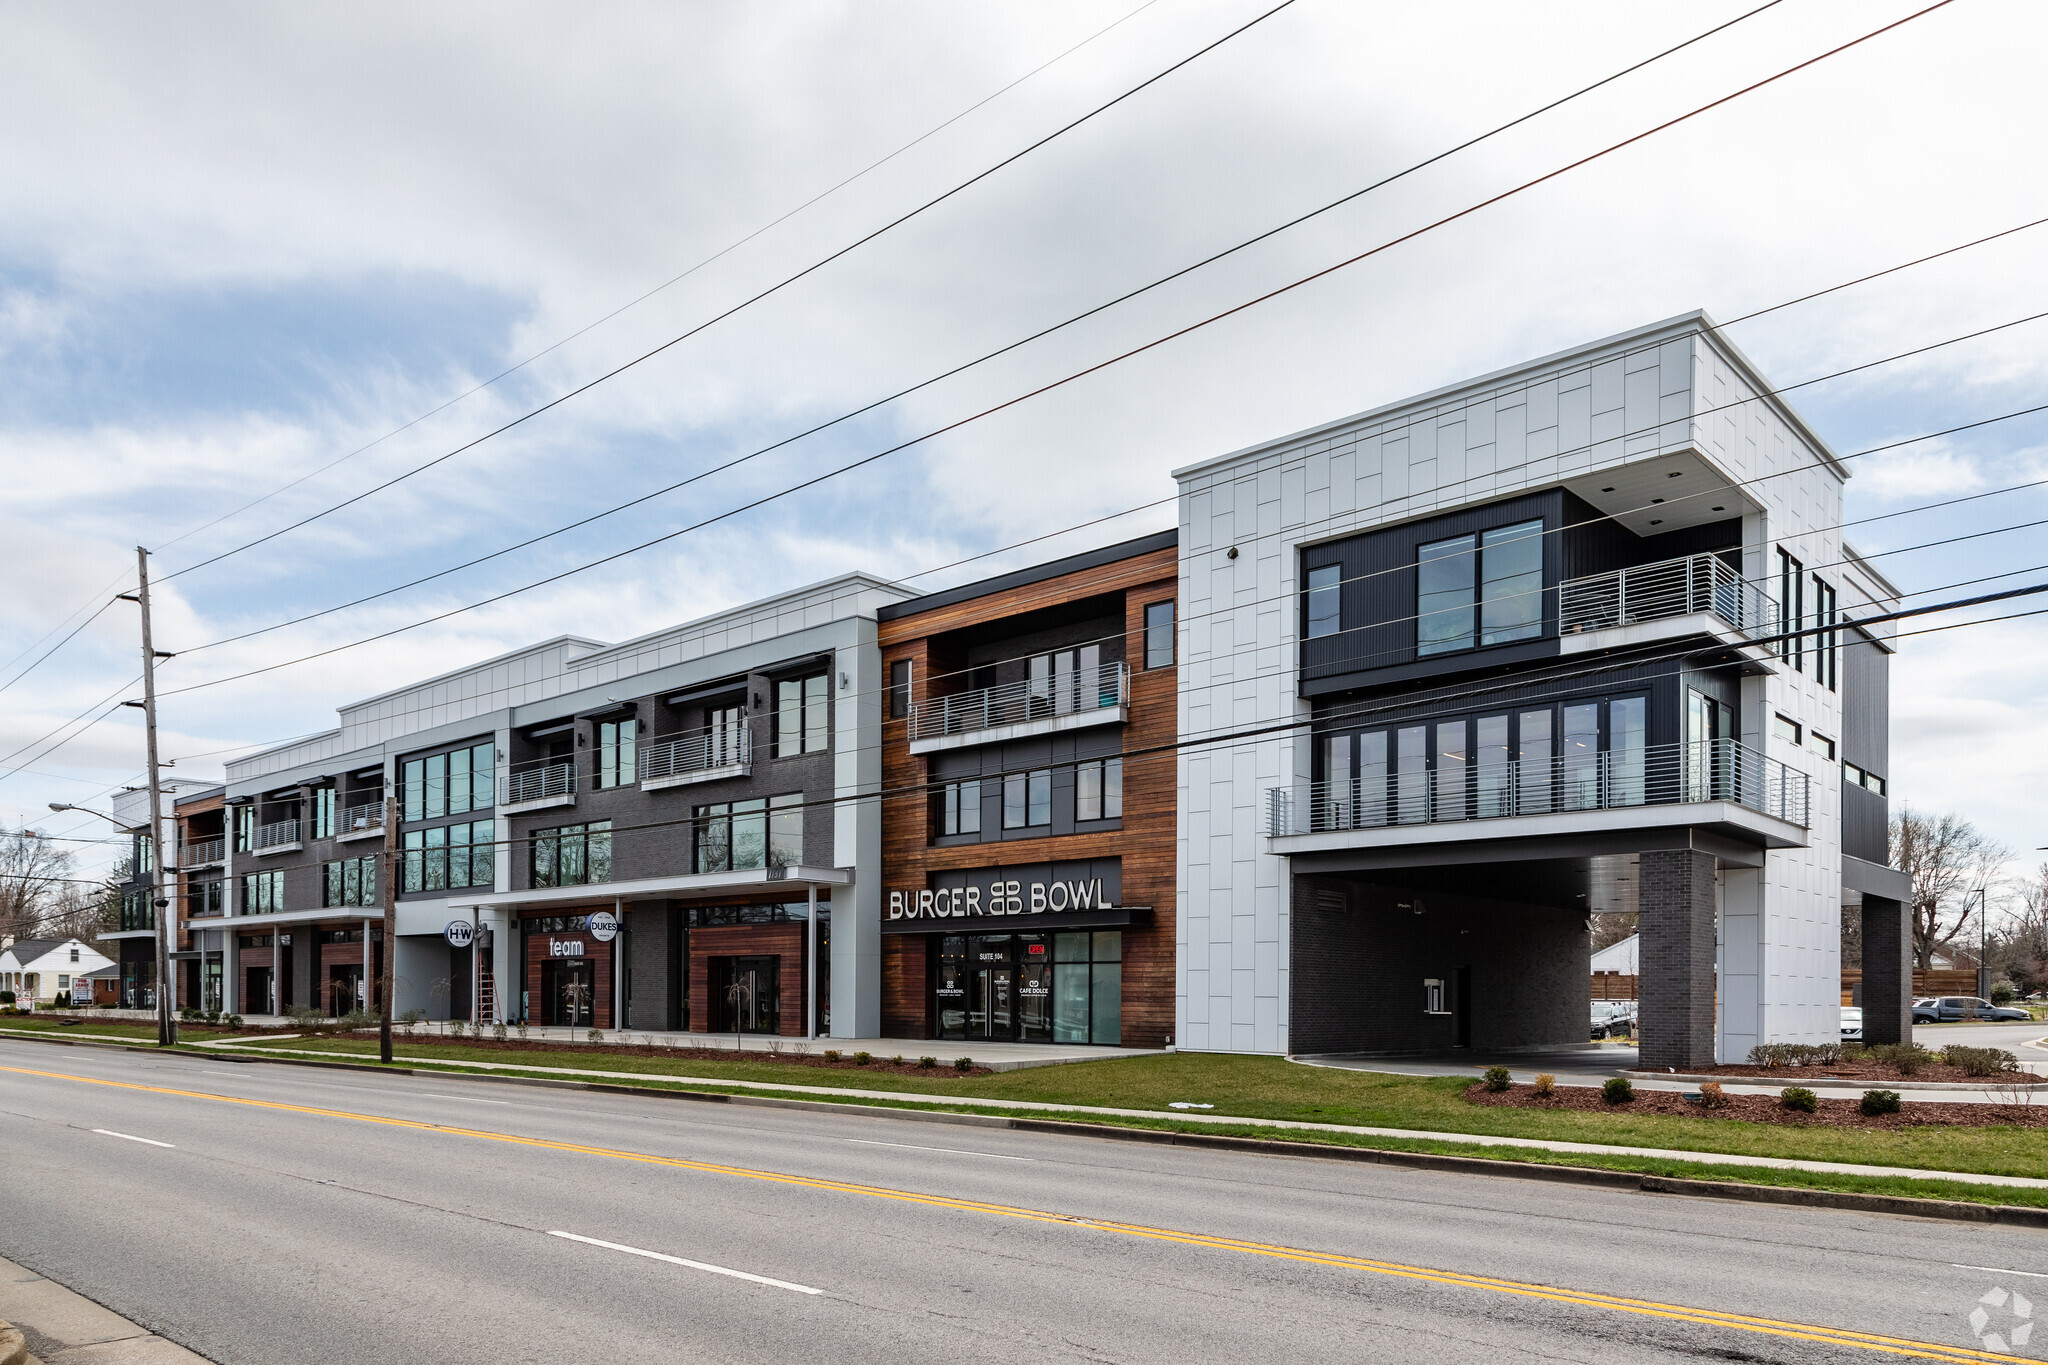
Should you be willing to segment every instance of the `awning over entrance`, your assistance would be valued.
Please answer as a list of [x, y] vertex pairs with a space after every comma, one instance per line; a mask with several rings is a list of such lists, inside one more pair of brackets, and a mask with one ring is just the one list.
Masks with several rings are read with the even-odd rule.
[[788, 889], [802, 892], [811, 887], [849, 886], [853, 878], [849, 870], [797, 867], [696, 874], [476, 895], [453, 892], [447, 897], [450, 908], [537, 910], [609, 906], [619, 902], [729, 896], [733, 894]]

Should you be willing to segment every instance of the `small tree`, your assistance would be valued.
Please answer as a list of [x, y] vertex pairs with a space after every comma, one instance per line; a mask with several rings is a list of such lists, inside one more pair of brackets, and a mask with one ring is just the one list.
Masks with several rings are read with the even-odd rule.
[[2011, 852], [1974, 828], [1970, 821], [1952, 812], [1935, 816], [1903, 806], [1891, 822], [1890, 845], [1893, 863], [1912, 878], [1914, 963], [1920, 970], [1932, 969], [1934, 956], [1968, 930], [1977, 932], [1978, 892], [1987, 892]]

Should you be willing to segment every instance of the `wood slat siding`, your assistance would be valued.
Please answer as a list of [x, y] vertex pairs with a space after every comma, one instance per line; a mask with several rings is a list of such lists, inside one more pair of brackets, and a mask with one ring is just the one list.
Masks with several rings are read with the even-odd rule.
[[[1125, 761], [1121, 830], [935, 848], [929, 845], [927, 803], [923, 795], [891, 797], [884, 808], [883, 878], [885, 890], [925, 887], [932, 872], [1107, 857], [1121, 859], [1122, 903], [1155, 907], [1151, 922], [1126, 929], [1124, 941], [1122, 1043], [1134, 1047], [1163, 1046], [1174, 1028], [1176, 757], [1171, 751]], [[1143, 664], [1145, 605], [1177, 598], [1178, 551], [1168, 548], [882, 623], [878, 633], [885, 679], [895, 660], [913, 660], [913, 693], [920, 703], [929, 695], [931, 638], [950, 631], [1114, 592], [1125, 593], [1125, 659], [1131, 666], [1130, 721], [1122, 730], [1122, 751], [1172, 742], [1177, 737], [1177, 669], [1146, 670]], [[929, 1010], [930, 934], [892, 934], [883, 936], [883, 1036], [923, 1039], [934, 1032]], [[885, 718], [883, 729], [884, 789], [918, 787], [931, 780], [926, 759], [909, 754], [906, 721]], [[1028, 931], [1057, 931], [1057, 916], [1047, 916]]]
[[709, 1032], [718, 1016], [717, 1002], [712, 1000], [710, 960], [715, 957], [778, 956], [779, 1035], [798, 1038], [805, 1034], [806, 941], [807, 923], [773, 924], [720, 926], [690, 930], [687, 976], [690, 1007], [691, 1032]]
[[[543, 990], [543, 966], [550, 961], [577, 961], [572, 958], [551, 958], [548, 949], [549, 940], [580, 940], [584, 947], [583, 960], [592, 964], [594, 971], [592, 1028], [607, 1029], [614, 1027], [614, 967], [612, 953], [617, 940], [608, 943], [600, 942], [586, 932], [529, 932], [526, 936], [526, 984], [532, 1019], [545, 1025], [556, 1022], [550, 1016], [553, 1001]], [[450, 1003], [456, 1017], [468, 1018], [472, 1000], [468, 996]]]

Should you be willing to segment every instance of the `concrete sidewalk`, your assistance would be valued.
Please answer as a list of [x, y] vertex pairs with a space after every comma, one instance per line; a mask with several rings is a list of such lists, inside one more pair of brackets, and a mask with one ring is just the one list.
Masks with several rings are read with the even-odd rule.
[[[484, 1062], [450, 1062], [407, 1057], [405, 1067], [429, 1068], [451, 1077], [466, 1071], [505, 1072], [580, 1082], [603, 1081], [614, 1083], [654, 1080], [665, 1084], [784, 1095], [892, 1102], [916, 1107], [937, 1106], [1124, 1118], [1167, 1119], [1196, 1124], [1305, 1131], [1602, 1156], [1628, 1156], [1728, 1166], [2048, 1189], [2048, 1179], [1695, 1151], [1595, 1144], [1533, 1138], [1317, 1123], [1209, 1113], [1196, 1110], [1145, 1110], [978, 1097], [949, 1098], [922, 1093], [742, 1081], [738, 1080]], [[355, 1054], [269, 1047], [232, 1049], [235, 1053], [280, 1054], [362, 1064], [364, 1059]]]
[[14, 1325], [22, 1333], [31, 1357], [45, 1365], [208, 1365], [205, 1358], [12, 1261], [0, 1257], [0, 1320]]

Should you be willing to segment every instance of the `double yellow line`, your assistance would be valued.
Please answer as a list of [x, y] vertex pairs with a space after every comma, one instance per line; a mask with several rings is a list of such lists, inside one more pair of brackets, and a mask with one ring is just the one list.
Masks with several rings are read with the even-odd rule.
[[687, 1159], [369, 1114], [0, 1065], [0, 1072], [399, 1128], [652, 1165], [956, 1211], [1058, 1225], [1156, 1241], [1354, 1271], [1703, 1326], [1947, 1362], [2029, 1362], [2029, 1358], [1852, 1330], [1555, 1287], [1527, 1282], [1109, 1220], [1088, 1219], [1046, 1211]]

